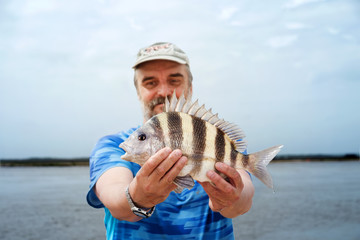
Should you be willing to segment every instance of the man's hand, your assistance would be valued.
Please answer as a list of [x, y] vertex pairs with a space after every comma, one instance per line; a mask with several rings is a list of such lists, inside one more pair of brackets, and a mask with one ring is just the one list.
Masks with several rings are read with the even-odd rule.
[[171, 151], [171, 148], [165, 148], [159, 151], [146, 162], [134, 178], [132, 173], [128, 168], [122, 167], [115, 167], [108, 170], [103, 174], [101, 175], [94, 188], [95, 193], [101, 201], [110, 211], [113, 216], [119, 220], [132, 221], [130, 222], [138, 221], [143, 218], [134, 215], [130, 208], [125, 193], [125, 189], [129, 184], [129, 192], [136, 206], [140, 207], [149, 208], [165, 200], [173, 189], [174, 190], [177, 186], [172, 182], [186, 164], [187, 158], [183, 156], [180, 150]]
[[251, 208], [252, 202], [252, 198], [254, 193], [254, 189], [250, 177], [246, 171], [242, 170], [238, 171], [224, 163], [217, 162], [215, 166], [217, 170], [225, 175], [229, 179], [227, 181], [214, 171], [208, 171], [207, 176], [213, 184], [209, 182], [199, 182], [203, 187], [209, 197], [209, 206], [213, 211], [220, 212], [224, 217], [232, 218], [245, 213]]
[[173, 182], [187, 162], [187, 158], [183, 156], [180, 150], [170, 151], [172, 150], [167, 147], [157, 152], [156, 154], [149, 158], [139, 171], [136, 176], [130, 184], [129, 189], [130, 194], [135, 204], [139, 207], [149, 208], [164, 201], [168, 196], [176, 187], [176, 186]]

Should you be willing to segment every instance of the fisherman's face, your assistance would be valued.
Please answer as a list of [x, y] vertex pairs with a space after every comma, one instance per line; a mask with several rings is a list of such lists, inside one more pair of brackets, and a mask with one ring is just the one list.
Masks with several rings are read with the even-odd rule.
[[164, 103], [165, 97], [171, 97], [175, 89], [177, 98], [184, 92], [186, 98], [191, 97], [192, 92], [192, 88], [189, 82], [189, 78], [187, 68], [186, 66], [173, 61], [161, 60], [154, 60], [142, 64], [136, 69], [135, 74], [138, 95], [143, 107], [144, 117], [144, 122], [146, 121], [156, 114], [163, 112]]

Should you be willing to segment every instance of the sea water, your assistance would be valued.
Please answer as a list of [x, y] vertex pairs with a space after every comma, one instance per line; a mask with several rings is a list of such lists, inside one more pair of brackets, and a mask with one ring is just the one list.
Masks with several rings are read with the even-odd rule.
[[[234, 219], [234, 230], [236, 239], [292, 239], [297, 240], [314, 239], [348, 239], [360, 239], [360, 161], [352, 162], [278, 162], [272, 163], [267, 167], [273, 178], [275, 191], [267, 188], [257, 179], [253, 176], [253, 182], [256, 189], [252, 209], [247, 213]], [[0, 239], [30, 239], [105, 239], [105, 230], [103, 222], [104, 213], [102, 209], [94, 209], [86, 204], [86, 195], [89, 184], [89, 167], [0, 167]]]

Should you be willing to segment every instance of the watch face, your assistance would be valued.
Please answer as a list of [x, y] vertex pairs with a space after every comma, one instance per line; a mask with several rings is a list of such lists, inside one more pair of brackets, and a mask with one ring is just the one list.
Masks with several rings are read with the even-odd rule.
[[134, 208], [131, 208], [132, 212], [136, 215], [143, 218], [146, 218], [150, 217], [153, 213], [155, 209], [155, 207], [152, 208], [148, 211], [146, 211], [142, 209], [136, 207], [132, 207]]
[[136, 207], [132, 200], [130, 195], [129, 192], [129, 186], [128, 186], [125, 191], [127, 200], [133, 213], [138, 216], [143, 218], [147, 218], [151, 216], [153, 213], [155, 209], [155, 206], [154, 206], [150, 209], [146, 209], [146, 210]]
[[134, 210], [136, 211], [133, 211], [134, 214], [140, 217], [144, 218], [148, 218], [149, 216], [146, 214], [142, 212], [138, 211]]

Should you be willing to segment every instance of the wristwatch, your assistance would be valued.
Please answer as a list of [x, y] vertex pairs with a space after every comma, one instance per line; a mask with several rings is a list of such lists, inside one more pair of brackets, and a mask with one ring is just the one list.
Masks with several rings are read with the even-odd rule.
[[128, 185], [125, 192], [126, 194], [127, 199], [131, 209], [134, 214], [138, 216], [143, 218], [147, 218], [151, 216], [153, 213], [155, 209], [155, 206], [154, 206], [150, 208], [142, 208], [136, 207], [129, 193], [129, 185]]

